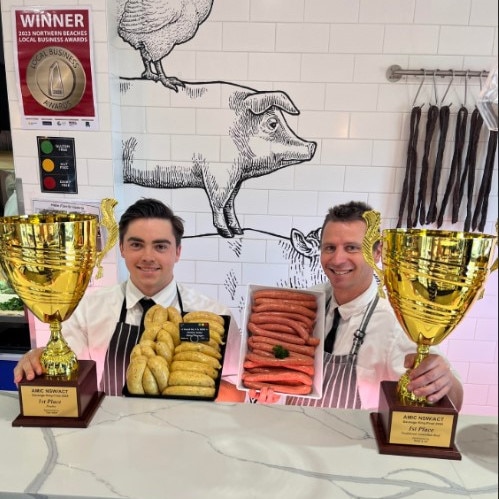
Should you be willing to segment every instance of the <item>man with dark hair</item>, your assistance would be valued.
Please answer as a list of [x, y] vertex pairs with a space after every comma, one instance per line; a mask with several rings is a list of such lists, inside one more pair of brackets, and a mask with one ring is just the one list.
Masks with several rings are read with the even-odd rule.
[[[416, 346], [407, 336], [398, 322], [388, 300], [378, 298], [377, 285], [372, 269], [363, 256], [362, 245], [367, 226], [362, 214], [372, 208], [363, 202], [350, 202], [329, 209], [324, 221], [321, 234], [321, 265], [329, 281], [311, 289], [324, 290], [326, 301], [323, 398], [319, 400], [297, 397], [287, 397], [286, 404], [346, 408], [363, 408], [370, 409], [378, 407], [380, 382], [384, 380], [397, 381], [407, 368], [412, 367], [416, 356]], [[430, 402], [436, 402], [447, 394], [459, 411], [462, 405], [463, 390], [460, 382], [450, 369], [448, 361], [433, 348], [429, 356], [416, 368], [411, 371], [408, 389], [418, 396], [426, 396]], [[253, 392], [249, 395], [261, 402], [275, 402], [278, 398], [272, 393], [257, 394]], [[374, 262], [378, 263], [381, 256], [381, 244], [375, 244], [373, 251]]]
[[[168, 206], [155, 199], [140, 199], [124, 212], [119, 223], [119, 248], [130, 276], [125, 282], [85, 294], [72, 316], [63, 323], [63, 335], [79, 359], [91, 359], [96, 361], [98, 382], [102, 382], [102, 389], [109, 395], [121, 395], [131, 351], [140, 338], [139, 325], [145, 309], [144, 298], [164, 307], [175, 306], [180, 312], [197, 311], [208, 311], [223, 315], [231, 315], [228, 308], [189, 287], [177, 282], [174, 277], [174, 267], [181, 255], [181, 241], [184, 231], [183, 220], [174, 214]], [[240, 333], [236, 321], [231, 317], [222, 376], [236, 376], [239, 353]], [[17, 384], [25, 376], [29, 380], [42, 373], [40, 358], [43, 348], [37, 348], [23, 355], [14, 370], [14, 380]]]

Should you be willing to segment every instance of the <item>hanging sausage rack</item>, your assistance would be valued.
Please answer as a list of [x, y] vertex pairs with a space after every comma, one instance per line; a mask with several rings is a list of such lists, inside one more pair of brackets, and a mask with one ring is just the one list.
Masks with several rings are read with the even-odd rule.
[[397, 82], [404, 76], [429, 76], [452, 77], [466, 77], [470, 78], [472, 77], [485, 78], [488, 76], [489, 72], [485, 70], [481, 71], [473, 70], [443, 70], [437, 69], [433, 70], [419, 69], [403, 69], [398, 65], [391, 65], [386, 72], [386, 77], [389, 82]]

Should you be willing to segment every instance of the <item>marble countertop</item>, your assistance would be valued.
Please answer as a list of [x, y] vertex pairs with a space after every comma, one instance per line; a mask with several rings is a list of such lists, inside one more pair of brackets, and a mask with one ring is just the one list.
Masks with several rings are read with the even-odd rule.
[[497, 417], [459, 415], [456, 442], [462, 456], [462, 461], [378, 454], [368, 411], [322, 409], [274, 405], [230, 404], [134, 398], [106, 397], [87, 429], [11, 427], [12, 420], [19, 414], [19, 401], [16, 392], [0, 392], [0, 498], [39, 498], [76, 497], [162, 499], [166, 498], [191, 499], [238, 499], [407, 498], [498, 498], [498, 424]]

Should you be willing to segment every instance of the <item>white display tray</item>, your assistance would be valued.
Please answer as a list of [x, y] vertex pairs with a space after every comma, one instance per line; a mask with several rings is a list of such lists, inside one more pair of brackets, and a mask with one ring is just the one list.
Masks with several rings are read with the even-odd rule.
[[271, 290], [284, 290], [305, 292], [316, 296], [317, 300], [317, 313], [315, 325], [312, 336], [319, 338], [320, 342], [315, 349], [314, 364], [315, 371], [313, 378], [312, 392], [307, 395], [300, 395], [300, 397], [307, 398], [318, 399], [322, 398], [323, 376], [324, 327], [325, 307], [325, 293], [320, 291], [267, 286], [251, 284], [248, 287], [243, 318], [243, 323], [241, 341], [240, 362], [237, 381], [237, 389], [245, 391], [250, 391], [242, 384], [242, 377], [244, 369], [244, 360], [247, 354], [248, 346], [247, 342], [248, 336], [247, 324], [250, 316], [253, 304], [253, 300], [252, 296], [254, 291], [266, 289]]

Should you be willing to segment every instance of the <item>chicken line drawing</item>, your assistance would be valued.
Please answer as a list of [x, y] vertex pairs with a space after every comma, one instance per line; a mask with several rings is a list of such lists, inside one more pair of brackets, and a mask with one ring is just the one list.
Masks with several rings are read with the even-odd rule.
[[166, 87], [178, 92], [178, 87], [185, 85], [177, 77], [166, 75], [161, 61], [173, 50], [175, 46], [186, 42], [193, 38], [199, 27], [208, 17], [212, 8], [213, 0], [126, 0], [123, 12], [118, 24], [118, 34], [125, 41], [140, 52], [144, 68], [141, 78], [160, 82]]

